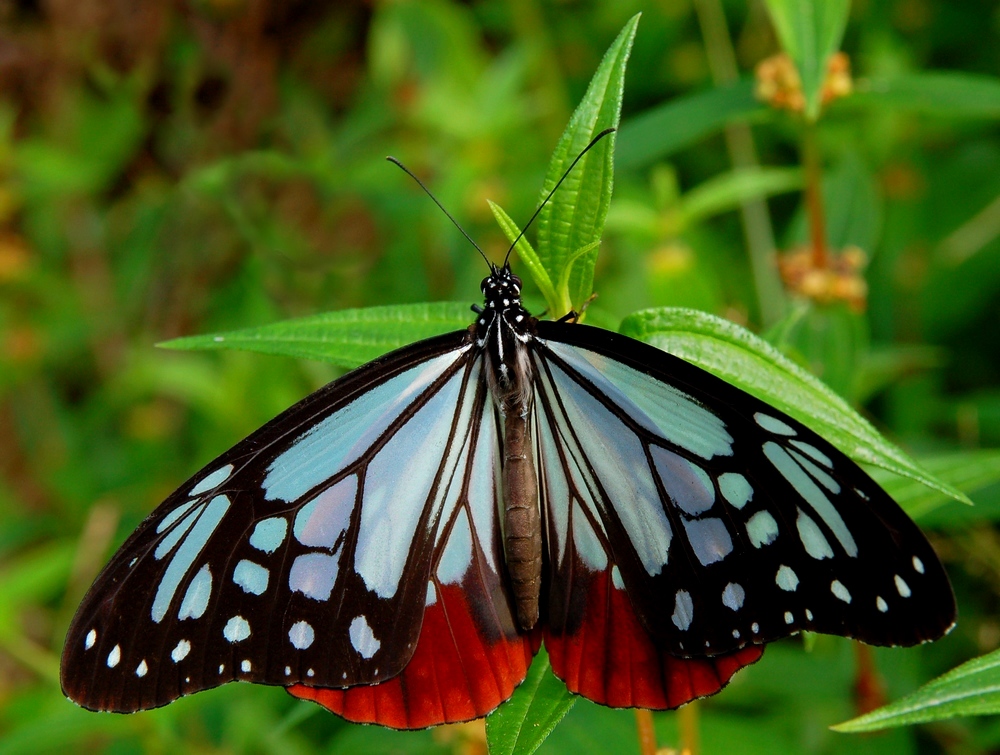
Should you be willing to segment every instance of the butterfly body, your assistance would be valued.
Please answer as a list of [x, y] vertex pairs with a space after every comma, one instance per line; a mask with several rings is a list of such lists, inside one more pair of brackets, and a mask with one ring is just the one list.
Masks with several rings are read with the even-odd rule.
[[890, 498], [849, 459], [798, 422], [698, 368], [638, 341], [575, 323], [537, 321], [520, 306], [520, 282], [504, 264], [483, 281], [485, 304], [469, 329], [419, 342], [367, 364], [307, 397], [211, 463], [158, 507], [121, 548], [87, 594], [70, 627], [62, 660], [62, 686], [69, 697], [87, 708], [126, 712], [162, 705], [180, 696], [235, 680], [280, 685], [353, 720], [411, 729], [482, 716], [511, 695], [543, 641], [555, 672], [572, 691], [613, 707], [669, 708], [720, 690], [738, 670], [760, 658], [764, 644], [805, 629], [842, 635], [881, 645], [910, 645], [939, 637], [954, 623], [955, 605], [945, 572], [923, 535]]
[[538, 498], [537, 475], [532, 452], [529, 416], [532, 410], [533, 369], [527, 352], [536, 320], [522, 307], [520, 297], [521, 280], [506, 265], [502, 268], [493, 267], [491, 275], [481, 284], [486, 306], [478, 311], [479, 317], [473, 327], [476, 346], [483, 351], [487, 360], [490, 391], [503, 422], [502, 496], [504, 512], [504, 543], [505, 561], [515, 601], [519, 627], [530, 631], [538, 622], [542, 567], [542, 540]]

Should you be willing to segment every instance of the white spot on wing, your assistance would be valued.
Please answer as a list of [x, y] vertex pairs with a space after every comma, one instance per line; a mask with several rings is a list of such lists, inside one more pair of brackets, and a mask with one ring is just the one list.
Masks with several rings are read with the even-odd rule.
[[746, 524], [747, 534], [751, 543], [756, 549], [774, 542], [779, 533], [777, 523], [772, 515], [767, 510], [761, 510], [752, 515]]
[[833, 580], [831, 584], [831, 591], [834, 596], [846, 603], [851, 603], [852, 597], [847, 588], [838, 580]]
[[920, 574], [924, 574], [925, 570], [924, 564], [922, 562], [917, 556], [913, 556], [912, 561], [913, 566], [916, 572]]
[[688, 630], [693, 620], [693, 602], [690, 593], [684, 590], [677, 590], [675, 597], [675, 607], [671, 618], [676, 627], [683, 631]]
[[241, 671], [245, 673], [249, 673], [253, 667], [249, 659], [244, 659], [241, 663]]
[[784, 612], [784, 619], [785, 623], [789, 625], [793, 623], [794, 619], [793, 614], [789, 611]]
[[799, 580], [795, 571], [786, 565], [781, 565], [778, 570], [776, 576], [776, 583], [778, 587], [785, 591], [795, 591], [799, 583]]
[[611, 570], [612, 582], [615, 588], [619, 590], [624, 590], [625, 586], [619, 569], [617, 565], [614, 565]]
[[880, 596], [876, 596], [876, 604], [877, 608], [880, 612], [884, 613], [888, 611], [888, 603]]
[[116, 644], [107, 657], [106, 663], [109, 668], [113, 668], [117, 666], [121, 658], [121, 646]]
[[349, 628], [349, 635], [352, 646], [363, 658], [368, 659], [372, 658], [381, 646], [381, 642], [375, 636], [364, 615], [358, 615], [352, 622]]
[[894, 578], [895, 584], [898, 592], [901, 597], [906, 598], [911, 595], [911, 591], [907, 583], [899, 575], [895, 575]]
[[307, 621], [297, 621], [289, 630], [289, 639], [291, 643], [296, 649], [303, 650], [309, 648], [313, 643], [315, 638], [315, 634], [312, 626]]
[[97, 638], [97, 634], [96, 629], [92, 628], [87, 634], [85, 638], [84, 646], [85, 650], [89, 650], [93, 647], [95, 643]]
[[237, 615], [230, 618], [223, 629], [223, 635], [226, 640], [231, 643], [241, 642], [250, 636], [251, 632], [250, 626], [247, 620], [241, 616]]
[[178, 663], [187, 657], [191, 649], [191, 643], [185, 639], [181, 639], [171, 652], [171, 659], [176, 663]]
[[145, 659], [143, 659], [138, 666], [135, 671], [136, 676], [141, 678], [145, 676], [148, 671], [148, 667], [147, 663]]
[[810, 609], [806, 608], [808, 609], [805, 609], [805, 614], [808, 621], [812, 621], [813, 619], [813, 615]]
[[745, 595], [744, 589], [740, 584], [730, 582], [722, 592], [722, 600], [723, 604], [735, 612], [740, 609], [744, 603]]

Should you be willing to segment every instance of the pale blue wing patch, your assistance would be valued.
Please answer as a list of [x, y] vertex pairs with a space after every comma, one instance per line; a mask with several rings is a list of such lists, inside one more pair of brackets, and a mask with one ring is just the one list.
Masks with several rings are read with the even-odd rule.
[[334, 485], [322, 491], [312, 500], [300, 509], [294, 520], [293, 532], [296, 539], [305, 546], [312, 547], [334, 549], [346, 531], [357, 499], [358, 484], [356, 475], [350, 475]]
[[288, 521], [283, 517], [278, 516], [265, 519], [257, 522], [249, 538], [249, 544], [254, 548], [269, 555], [274, 553], [283, 543], [288, 531]]
[[833, 558], [834, 554], [832, 548], [821, 530], [814, 520], [805, 513], [802, 509], [798, 509], [798, 513], [796, 521], [796, 527], [801, 541], [807, 553], [816, 560]]
[[[594, 528], [606, 537], [598, 508], [593, 498], [594, 480], [586, 480], [579, 463], [579, 454], [571, 451], [577, 445], [563, 422], [557, 422], [561, 437], [556, 438], [548, 421], [536, 409], [536, 418], [537, 457], [540, 485], [545, 487], [545, 505], [550, 524], [547, 536], [555, 540], [555, 550], [560, 566], [564, 562], [567, 545], [572, 534], [576, 556], [592, 571], [603, 570], [608, 563], [607, 554]], [[560, 455], [557, 444], [565, 450], [564, 456]]]
[[719, 490], [726, 502], [737, 509], [741, 509], [753, 498], [753, 489], [749, 481], [742, 474], [734, 472], [725, 472], [718, 477]]
[[703, 468], [664, 448], [654, 445], [650, 450], [657, 473], [669, 498], [680, 509], [690, 516], [698, 516], [709, 510], [715, 502], [715, 489], [710, 476]]
[[772, 464], [814, 510], [831, 530], [847, 554], [852, 557], [856, 557], [858, 553], [857, 545], [842, 517], [826, 495], [799, 464], [779, 445], [772, 441], [766, 441], [763, 446], [764, 454]]
[[408, 408], [415, 398], [446, 372], [469, 346], [458, 349], [428, 360], [368, 390], [365, 394], [311, 427], [269, 465], [263, 485], [266, 500], [293, 501], [299, 499], [312, 489], [350, 465], [371, 448], [388, 427]]
[[589, 350], [545, 340], [545, 345], [583, 376], [610, 397], [633, 420], [670, 443], [704, 459], [710, 459], [716, 456], [731, 456], [733, 439], [723, 420], [692, 397], [678, 389], [619, 362]]
[[264, 594], [267, 590], [270, 574], [269, 569], [247, 559], [241, 559], [233, 570], [233, 582], [240, 587], [246, 593], [259, 596]]
[[705, 566], [721, 561], [732, 552], [733, 548], [732, 538], [723, 520], [715, 517], [705, 517], [700, 519], [684, 520], [683, 524], [687, 538], [698, 561]]
[[[544, 369], [539, 369], [540, 384], [546, 393], [548, 406], [553, 408], [554, 419], [565, 442], [575, 436], [582, 456], [593, 467], [593, 472], [630, 537], [631, 543], [646, 571], [652, 576], [659, 574], [666, 563], [673, 533], [646, 462], [644, 445], [632, 430], [556, 365], [551, 363], [553, 385]], [[566, 415], [554, 408], [561, 405]], [[635, 474], [642, 468], [646, 473]]]
[[462, 380], [460, 373], [448, 381], [385, 445], [368, 466], [365, 481], [365, 499], [362, 510], [354, 567], [368, 589], [384, 599], [395, 595], [417, 523], [423, 511], [439, 468], [436, 464], [428, 464], [427, 459], [445, 459]]
[[367, 660], [372, 658], [381, 646], [381, 641], [376, 637], [372, 628], [364, 615], [359, 615], [353, 619], [349, 629], [349, 636], [351, 644], [355, 651], [362, 657]]
[[289, 587], [291, 591], [300, 593], [313, 600], [324, 601], [329, 599], [335, 585], [339, 571], [339, 554], [330, 555], [325, 553], [308, 553], [297, 556], [294, 560], [289, 572]]
[[772, 515], [766, 510], [761, 510], [752, 515], [748, 520], [746, 525], [747, 535], [753, 547], [758, 548], [772, 543], [777, 538], [779, 531], [777, 523]]
[[198, 619], [202, 617], [207, 609], [212, 587], [212, 575], [209, 567], [206, 563], [193, 577], [183, 598], [178, 614], [178, 620], [193, 619]]
[[224, 495], [215, 496], [198, 514], [194, 510], [189, 516], [198, 517], [190, 524], [184, 539], [176, 549], [158, 584], [151, 610], [152, 621], [159, 624], [166, 614], [178, 588], [222, 520], [230, 506], [230, 499]]
[[438, 565], [436, 574], [439, 581], [443, 584], [459, 583], [472, 564], [473, 551], [472, 544], [472, 535], [469, 522], [464, 510], [460, 510], [455, 519], [444, 550]]
[[233, 464], [227, 464], [211, 473], [205, 477], [191, 489], [188, 495], [194, 497], [215, 489], [230, 477], [234, 468]]

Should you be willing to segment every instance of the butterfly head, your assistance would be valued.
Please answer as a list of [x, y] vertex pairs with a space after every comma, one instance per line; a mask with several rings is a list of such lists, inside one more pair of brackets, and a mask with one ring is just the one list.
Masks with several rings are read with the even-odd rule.
[[481, 290], [485, 298], [486, 308], [496, 310], [501, 312], [513, 308], [521, 307], [520, 295], [522, 283], [521, 279], [511, 271], [509, 264], [504, 264], [503, 267], [491, 266], [491, 274], [482, 281]]

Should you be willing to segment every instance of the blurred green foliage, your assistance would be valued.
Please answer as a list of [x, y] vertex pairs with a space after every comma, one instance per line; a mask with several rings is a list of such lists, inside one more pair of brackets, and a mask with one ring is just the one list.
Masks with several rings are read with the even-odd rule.
[[[856, 93], [825, 107], [815, 126], [829, 247], [859, 246], [868, 258], [866, 311], [794, 303], [782, 291], [769, 253], [805, 243], [811, 227], [801, 195], [803, 120], [753, 100], [751, 70], [780, 47], [770, 16], [793, 2], [546, 2], [519, 0], [280, 3], [269, 0], [204, 0], [186, 5], [150, 0], [144, 3], [0, 3], [0, 640], [0, 753], [53, 751], [452, 752], [483, 748], [481, 724], [408, 734], [354, 726], [276, 689], [231, 685], [135, 716], [94, 715], [75, 708], [58, 692], [58, 654], [71, 613], [107, 556], [158, 502], [204, 463], [338, 372], [329, 365], [234, 352], [188, 353], [152, 349], [157, 341], [353, 307], [478, 298], [483, 261], [406, 176], [382, 159], [393, 153], [424, 179], [494, 260], [508, 245], [486, 202], [494, 199], [519, 224], [531, 216], [556, 142], [608, 46], [635, 11], [643, 12], [626, 79], [615, 183], [588, 319], [612, 327], [641, 307], [690, 306], [748, 325], [819, 376], [936, 474], [973, 497], [975, 509], [913, 493], [955, 582], [961, 613], [958, 629], [933, 646], [872, 652], [889, 700], [1000, 644], [1000, 463], [984, 449], [1000, 441], [1000, 13], [986, 0], [854, 2], [840, 47], [851, 56]], [[988, 718], [923, 725], [862, 738], [826, 729], [856, 714], [857, 651], [846, 639], [819, 637], [807, 653], [799, 639], [777, 644], [721, 694], [699, 705], [703, 752], [986, 752], [1000, 747], [1000, 729]], [[553, 754], [635, 750], [634, 715], [579, 701], [542, 747]], [[655, 715], [661, 744], [678, 742], [677, 713]], [[545, 310], [540, 293], [528, 291], [528, 308]], [[756, 145], [747, 161], [746, 126]]]

